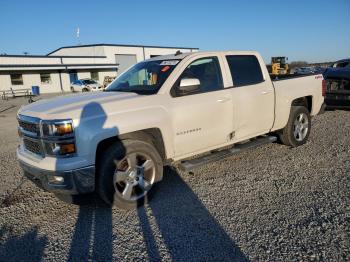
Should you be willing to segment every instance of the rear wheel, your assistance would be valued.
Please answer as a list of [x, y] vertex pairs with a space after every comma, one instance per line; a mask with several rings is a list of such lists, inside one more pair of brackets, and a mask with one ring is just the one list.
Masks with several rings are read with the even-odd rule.
[[161, 180], [163, 172], [162, 160], [157, 151], [152, 145], [141, 141], [133, 140], [124, 140], [114, 144], [106, 150], [100, 159], [98, 167], [98, 174], [99, 178], [97, 186], [98, 195], [109, 205], [118, 207], [124, 209], [132, 209], [142, 205], [148, 200], [149, 193], [155, 182]]
[[75, 93], [73, 92], [75, 92], [73, 87], [71, 85], [71, 92]]
[[309, 136], [311, 128], [311, 119], [310, 114], [307, 108], [303, 106], [292, 106], [288, 122], [285, 128], [279, 132], [279, 137], [282, 143], [289, 146], [296, 147], [305, 144]]

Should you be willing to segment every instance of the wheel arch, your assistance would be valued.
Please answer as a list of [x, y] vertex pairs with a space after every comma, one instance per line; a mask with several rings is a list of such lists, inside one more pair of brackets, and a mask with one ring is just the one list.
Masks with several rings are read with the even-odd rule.
[[313, 104], [312, 96], [304, 96], [306, 97], [301, 97], [297, 98], [292, 101], [291, 106], [303, 106], [307, 108], [310, 114], [312, 112], [312, 108]]
[[151, 144], [155, 147], [162, 159], [164, 164], [167, 162], [167, 158], [164, 140], [160, 128], [148, 128], [146, 129], [140, 130], [119, 135], [106, 138], [102, 140], [97, 144], [95, 158], [95, 162], [97, 165], [102, 152], [113, 143], [119, 142], [128, 139], [132, 139], [141, 141], [145, 141]]

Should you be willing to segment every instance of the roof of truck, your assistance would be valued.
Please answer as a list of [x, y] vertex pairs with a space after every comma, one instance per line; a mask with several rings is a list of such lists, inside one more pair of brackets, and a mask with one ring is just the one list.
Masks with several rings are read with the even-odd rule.
[[211, 56], [221, 54], [228, 54], [232, 53], [244, 55], [250, 54], [259, 54], [255, 51], [246, 51], [236, 50], [233, 50], [229, 51], [205, 51], [193, 52], [189, 52], [177, 54], [171, 54], [169, 55], [157, 56], [146, 60], [148, 61], [167, 60], [181, 60], [188, 56], [202, 55], [206, 55]]

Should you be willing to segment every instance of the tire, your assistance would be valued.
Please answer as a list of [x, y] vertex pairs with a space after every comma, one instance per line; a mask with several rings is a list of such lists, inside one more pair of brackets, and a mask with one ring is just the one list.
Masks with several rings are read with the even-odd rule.
[[136, 140], [122, 140], [111, 145], [102, 155], [98, 160], [97, 175], [98, 176], [96, 189], [98, 194], [107, 205], [116, 207], [127, 210], [134, 209], [142, 205], [148, 201], [149, 194], [154, 184], [162, 179], [163, 173], [163, 166], [162, 159], [154, 146], [149, 143]]
[[311, 126], [311, 119], [310, 114], [307, 108], [303, 106], [292, 106], [288, 122], [284, 128], [278, 132], [279, 138], [282, 143], [288, 146], [295, 147], [305, 144], [310, 134]]
[[86, 88], [84, 88], [83, 87], [82, 92], [88, 92], [90, 91]]
[[71, 92], [74, 93], [75, 92], [73, 87], [71, 87]]

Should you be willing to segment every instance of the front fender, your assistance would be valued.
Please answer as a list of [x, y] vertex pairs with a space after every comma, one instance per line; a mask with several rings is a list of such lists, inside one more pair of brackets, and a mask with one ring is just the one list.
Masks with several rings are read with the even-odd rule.
[[83, 113], [76, 128], [77, 154], [87, 159], [89, 163], [94, 164], [96, 157], [96, 150], [99, 143], [104, 140], [113, 137], [133, 132], [151, 128], [157, 128], [161, 131], [165, 149], [166, 156], [172, 156], [173, 149], [172, 145], [169, 114], [165, 108], [157, 106], [158, 107], [143, 108], [130, 111], [123, 111], [110, 114], [104, 113], [106, 112], [101, 105], [97, 104], [94, 107], [86, 111], [94, 111], [89, 114], [89, 112]]

